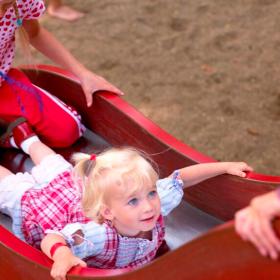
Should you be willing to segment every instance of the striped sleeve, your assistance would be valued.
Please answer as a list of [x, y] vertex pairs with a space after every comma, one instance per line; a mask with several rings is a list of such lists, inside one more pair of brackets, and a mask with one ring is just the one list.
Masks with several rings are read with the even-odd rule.
[[184, 193], [183, 190], [183, 182], [179, 177], [179, 172], [177, 169], [171, 176], [163, 179], [158, 180], [156, 184], [158, 193], [161, 203], [161, 212], [163, 216], [167, 216], [171, 211], [179, 205], [182, 199]]

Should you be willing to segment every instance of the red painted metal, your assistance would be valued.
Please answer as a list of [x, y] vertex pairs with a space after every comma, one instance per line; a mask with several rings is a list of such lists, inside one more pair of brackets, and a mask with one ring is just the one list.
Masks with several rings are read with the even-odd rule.
[[[25, 67], [24, 70], [31, 80], [76, 107], [81, 113], [87, 127], [95, 132], [114, 145], [132, 145], [151, 154], [158, 165], [162, 176], [169, 174], [174, 169], [201, 162], [210, 162], [215, 160], [196, 151], [173, 137], [161, 129], [116, 95], [106, 92], [95, 94], [92, 107], [87, 108], [78, 81], [65, 71], [52, 66], [38, 66], [36, 71], [31, 67]], [[279, 279], [280, 275], [279, 263], [261, 257], [252, 245], [242, 242], [234, 232], [232, 224], [226, 224], [157, 259], [150, 264], [134, 271], [120, 270], [103, 270], [91, 268], [75, 268], [69, 274], [68, 279], [119, 279], [203, 279]], [[252, 197], [275, 188], [280, 182], [280, 177], [251, 173], [245, 179], [227, 175], [219, 176], [189, 189], [185, 192], [185, 197], [197, 207], [217, 217], [230, 220], [236, 210], [246, 205]], [[43, 280], [52, 278], [49, 277], [51, 261], [39, 251], [19, 240], [2, 226], [0, 226], [0, 279], [18, 280], [23, 279], [33, 280], [38, 279]], [[6, 160], [8, 165], [15, 166], [10, 152], [11, 158]]]
[[[93, 106], [89, 108], [86, 107], [83, 94], [78, 82], [73, 80], [72, 76], [68, 76], [66, 72], [52, 67], [48, 71], [48, 66], [38, 66], [36, 71], [31, 68], [25, 68], [25, 72], [39, 85], [54, 93], [60, 98], [76, 107], [82, 114], [83, 120], [90, 129], [100, 135], [114, 145], [131, 145], [143, 150], [152, 155], [159, 166], [162, 176], [169, 175], [174, 169], [197, 163], [208, 162], [215, 160], [193, 149], [187, 145], [179, 141], [149, 120], [133, 107], [118, 96], [108, 92], [101, 91], [94, 95]], [[237, 210], [247, 205], [251, 198], [258, 195], [273, 189], [280, 184], [280, 176], [274, 176], [252, 173], [245, 179], [227, 175], [217, 177], [206, 181], [194, 187], [188, 188], [185, 193], [186, 199], [195, 206], [212, 215], [225, 220], [232, 219]]]
[[[257, 280], [266, 279], [279, 279], [280, 275], [279, 261], [272, 261], [261, 256], [251, 244], [243, 242], [235, 233], [231, 222], [213, 230], [183, 246], [162, 256], [151, 263], [139, 269], [131, 271], [119, 270], [103, 270], [91, 268], [75, 268], [69, 274], [67, 279], [85, 280], [100, 279], [132, 280], [149, 279], [156, 279], [171, 280], [175, 279], [194, 280], [242, 280], [253, 279]], [[50, 261], [41, 252], [18, 240], [0, 225], [0, 279], [19, 280], [23, 279], [34, 280], [50, 280]], [[280, 230], [280, 223], [276, 226]]]

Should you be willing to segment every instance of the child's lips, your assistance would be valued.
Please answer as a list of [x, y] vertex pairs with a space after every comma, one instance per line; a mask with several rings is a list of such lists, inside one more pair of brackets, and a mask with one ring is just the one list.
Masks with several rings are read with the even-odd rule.
[[141, 220], [141, 222], [150, 222], [154, 220], [154, 216], [152, 216]]

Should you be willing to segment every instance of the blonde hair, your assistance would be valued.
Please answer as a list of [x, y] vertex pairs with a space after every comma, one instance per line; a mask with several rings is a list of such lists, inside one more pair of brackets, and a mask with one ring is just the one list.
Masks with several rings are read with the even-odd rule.
[[29, 37], [25, 29], [22, 24], [22, 20], [20, 17], [16, 1], [15, 1], [13, 5], [13, 7], [15, 11], [16, 19], [18, 28], [17, 33], [20, 43], [22, 49], [28, 63], [30, 63], [31, 59], [31, 50], [30, 46]]
[[158, 178], [158, 174], [153, 167], [150, 159], [144, 153], [129, 147], [123, 148], [112, 148], [100, 154], [93, 160], [90, 159], [90, 155], [81, 153], [74, 154], [73, 159], [76, 164], [74, 168], [74, 173], [78, 178], [82, 180], [83, 188], [82, 205], [84, 213], [90, 218], [101, 224], [104, 220], [100, 212], [101, 207], [107, 202], [109, 198], [108, 191], [114, 187], [125, 186], [129, 183], [133, 190], [144, 187], [148, 184], [154, 184]]

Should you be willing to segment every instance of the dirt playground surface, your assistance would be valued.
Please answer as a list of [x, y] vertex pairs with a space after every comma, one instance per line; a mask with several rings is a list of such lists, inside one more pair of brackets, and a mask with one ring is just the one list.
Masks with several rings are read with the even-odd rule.
[[[52, 18], [46, 14], [40, 22], [56, 35], [65, 46], [82, 62], [93, 71], [106, 78], [124, 91], [126, 100], [164, 129], [192, 147], [218, 160], [237, 161], [246, 161], [254, 167], [257, 172], [280, 175], [280, 16], [280, 1], [274, 0], [217, 0], [213, 1], [193, 0], [153, 0], [64, 0], [64, 2], [87, 13], [84, 19], [71, 23]], [[49, 61], [34, 53], [36, 63], [49, 63]], [[24, 62], [18, 55], [16, 62], [19, 64]]]

